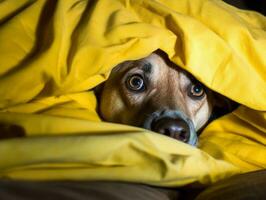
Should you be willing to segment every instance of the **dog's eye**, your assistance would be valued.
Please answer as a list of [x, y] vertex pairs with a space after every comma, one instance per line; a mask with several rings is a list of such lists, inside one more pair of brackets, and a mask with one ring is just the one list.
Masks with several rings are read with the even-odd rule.
[[195, 84], [191, 84], [188, 91], [188, 95], [193, 98], [197, 98], [198, 99], [204, 96], [205, 92], [203, 86], [201, 84], [197, 83]]
[[134, 75], [129, 76], [126, 81], [126, 84], [127, 88], [133, 91], [141, 92], [142, 91], [146, 88], [145, 87], [144, 81], [142, 76], [138, 74], [134, 74]]

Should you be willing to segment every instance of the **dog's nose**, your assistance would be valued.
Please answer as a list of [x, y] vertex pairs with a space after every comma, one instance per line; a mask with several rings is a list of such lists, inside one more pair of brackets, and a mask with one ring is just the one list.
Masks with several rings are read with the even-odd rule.
[[188, 142], [188, 141], [190, 137], [190, 130], [188, 125], [184, 120], [180, 119], [171, 118], [167, 117], [164, 117], [152, 123], [152, 127], [151, 127], [153, 131], [166, 135], [181, 141], [184, 142]]

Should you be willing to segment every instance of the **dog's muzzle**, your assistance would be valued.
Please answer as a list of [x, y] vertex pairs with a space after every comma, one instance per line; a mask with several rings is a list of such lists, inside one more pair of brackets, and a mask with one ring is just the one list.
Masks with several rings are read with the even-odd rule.
[[182, 112], [174, 110], [164, 110], [162, 111], [157, 111], [151, 114], [145, 121], [143, 125], [144, 128], [148, 129], [173, 138], [189, 144], [194, 146], [197, 142], [197, 135], [193, 124], [191, 120], [182, 113]]

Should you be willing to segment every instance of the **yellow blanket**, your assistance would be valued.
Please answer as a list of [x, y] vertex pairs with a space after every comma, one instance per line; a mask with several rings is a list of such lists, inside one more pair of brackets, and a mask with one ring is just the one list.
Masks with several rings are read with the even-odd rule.
[[[0, 140], [0, 178], [39, 180], [69, 179], [76, 180], [122, 180], [162, 186], [179, 186], [195, 182], [209, 184], [233, 174], [266, 168], [266, 18], [258, 13], [237, 9], [218, 0], [92, 0], [88, 1], [74, 0], [44, 1], [22, 0], [18, 1], [1, 1], [0, 6], [0, 124], [14, 124], [21, 127], [28, 137], [14, 139]], [[95, 110], [97, 104], [95, 96], [91, 89], [106, 79], [112, 67], [125, 60], [142, 58], [159, 48], [166, 52], [171, 60], [191, 73], [199, 80], [212, 89], [242, 104], [236, 111], [213, 122], [205, 130], [201, 136], [198, 149], [161, 135], [138, 128], [122, 125], [101, 122]]]

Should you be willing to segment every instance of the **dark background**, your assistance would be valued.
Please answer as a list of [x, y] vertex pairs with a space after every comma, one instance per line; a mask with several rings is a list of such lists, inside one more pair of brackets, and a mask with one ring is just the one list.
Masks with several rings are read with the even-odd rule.
[[240, 8], [245, 9], [254, 10], [259, 12], [265, 15], [266, 15], [266, 0], [223, 0], [226, 2]]

